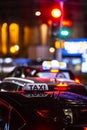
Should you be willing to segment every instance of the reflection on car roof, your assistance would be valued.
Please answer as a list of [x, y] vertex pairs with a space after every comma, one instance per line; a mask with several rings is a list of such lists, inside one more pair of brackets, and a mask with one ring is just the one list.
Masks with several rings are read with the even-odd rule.
[[34, 81], [32, 80], [21, 78], [17, 78], [19, 77], [15, 78], [17, 77], [7, 77], [3, 79], [3, 82], [7, 81], [14, 82], [27, 83], [34, 83]]

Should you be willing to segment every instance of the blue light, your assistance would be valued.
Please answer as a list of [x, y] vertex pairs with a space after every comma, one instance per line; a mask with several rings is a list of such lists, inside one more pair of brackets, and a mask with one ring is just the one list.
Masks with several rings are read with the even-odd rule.
[[0, 58], [0, 64], [4, 63], [3, 62], [3, 58]]
[[10, 63], [14, 60], [12, 58], [8, 57], [9, 58], [5, 58], [4, 61], [6, 63]]

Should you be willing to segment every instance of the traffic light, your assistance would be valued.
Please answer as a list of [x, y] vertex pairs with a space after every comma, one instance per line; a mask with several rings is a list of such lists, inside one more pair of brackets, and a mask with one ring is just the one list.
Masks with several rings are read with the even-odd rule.
[[71, 27], [72, 25], [72, 21], [70, 20], [63, 20], [62, 22], [62, 26], [64, 26]]
[[53, 23], [51, 19], [50, 18], [47, 22], [48, 26], [52, 26]]
[[62, 24], [62, 27], [59, 31], [59, 36], [60, 38], [64, 38], [65, 39], [69, 37], [71, 33], [72, 21], [70, 20], [63, 20], [61, 24]]
[[52, 6], [50, 13], [51, 11], [51, 17], [53, 22], [59, 22], [62, 15], [62, 11], [59, 5], [58, 4], [54, 4], [56, 5]]
[[60, 38], [64, 38], [64, 39], [69, 37], [70, 35], [70, 29], [66, 27], [62, 27], [59, 31], [59, 36]]
[[54, 38], [58, 37], [58, 31], [60, 26], [60, 22], [62, 17], [62, 11], [60, 6], [61, 5], [57, 3], [55, 4], [51, 7], [50, 13], [51, 17], [50, 17], [52, 21], [52, 35]]
[[53, 8], [51, 12], [52, 17], [55, 18], [60, 18], [62, 14], [60, 9], [56, 8]]

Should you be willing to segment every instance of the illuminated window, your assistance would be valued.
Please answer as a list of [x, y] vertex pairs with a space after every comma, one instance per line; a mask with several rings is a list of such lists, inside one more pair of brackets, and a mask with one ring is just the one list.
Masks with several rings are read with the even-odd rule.
[[2, 48], [1, 49], [3, 54], [6, 54], [7, 52], [7, 39], [8, 35], [7, 30], [7, 25], [8, 27], [7, 23], [3, 23], [2, 27], [1, 28], [1, 38]]
[[30, 28], [27, 26], [25, 26], [24, 29], [24, 44], [27, 45], [28, 45], [28, 44], [30, 40]]
[[37, 27], [31, 28], [27, 26], [25, 26], [24, 29], [24, 43], [25, 45], [34, 44], [38, 44], [39, 42], [39, 31]]
[[47, 43], [47, 33], [48, 29], [46, 24], [42, 24], [40, 28], [41, 34], [41, 41], [43, 45], [46, 45]]
[[19, 42], [19, 25], [15, 23], [11, 23], [13, 24], [10, 24], [9, 29], [9, 34], [10, 40], [9, 38], [10, 44], [18, 44]]

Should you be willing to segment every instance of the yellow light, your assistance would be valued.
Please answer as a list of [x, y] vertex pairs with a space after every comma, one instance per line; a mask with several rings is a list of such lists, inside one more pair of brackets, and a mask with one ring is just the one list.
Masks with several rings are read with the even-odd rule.
[[32, 37], [30, 33], [31, 31], [29, 27], [27, 26], [25, 26], [24, 29], [24, 39], [23, 37], [24, 41], [24, 44], [27, 45], [30, 43], [28, 42], [32, 40], [30, 38]]
[[36, 11], [35, 14], [36, 16], [40, 16], [41, 14], [41, 12], [40, 11]]
[[58, 48], [60, 48], [60, 41], [56, 40], [58, 41], [55, 41], [55, 46], [56, 50]]
[[75, 78], [75, 82], [78, 83], [80, 83], [80, 80], [77, 78]]
[[19, 45], [16, 45], [14, 46], [16, 51], [19, 51], [20, 47], [19, 49]]
[[84, 127], [84, 130], [87, 130], [87, 127]]
[[63, 49], [65, 46], [65, 40], [62, 40], [61, 45]]
[[13, 55], [16, 51], [14, 46], [13, 46], [11, 48], [10, 46], [10, 51]]
[[50, 72], [55, 72], [53, 73], [58, 72], [60, 71], [57, 69], [51, 69]]
[[40, 34], [41, 32], [40, 36], [41, 34], [41, 39], [42, 45], [46, 45], [47, 43], [47, 38], [48, 28], [47, 24], [41, 24], [40, 29]]
[[4, 54], [8, 53], [7, 52], [7, 36], [8, 38], [7, 27], [8, 27], [7, 23], [3, 23], [2, 27], [1, 28], [1, 40], [2, 44], [1, 49]]
[[19, 42], [19, 25], [15, 23], [11, 23], [9, 27], [9, 31], [10, 43], [14, 44], [18, 44]]
[[55, 52], [55, 48], [51, 47], [49, 50], [50, 53], [54, 53]]
[[66, 86], [67, 88], [68, 84], [66, 83], [59, 83], [55, 86], [59, 86], [57, 87], [62, 86], [60, 87]]
[[51, 15], [55, 18], [59, 18], [61, 15], [62, 14], [60, 9], [56, 8], [54, 8], [53, 10], [52, 8]]
[[19, 50], [20, 49], [18, 45], [13, 45], [15, 46], [11, 46], [10, 49], [10, 53], [14, 54], [18, 52]]

